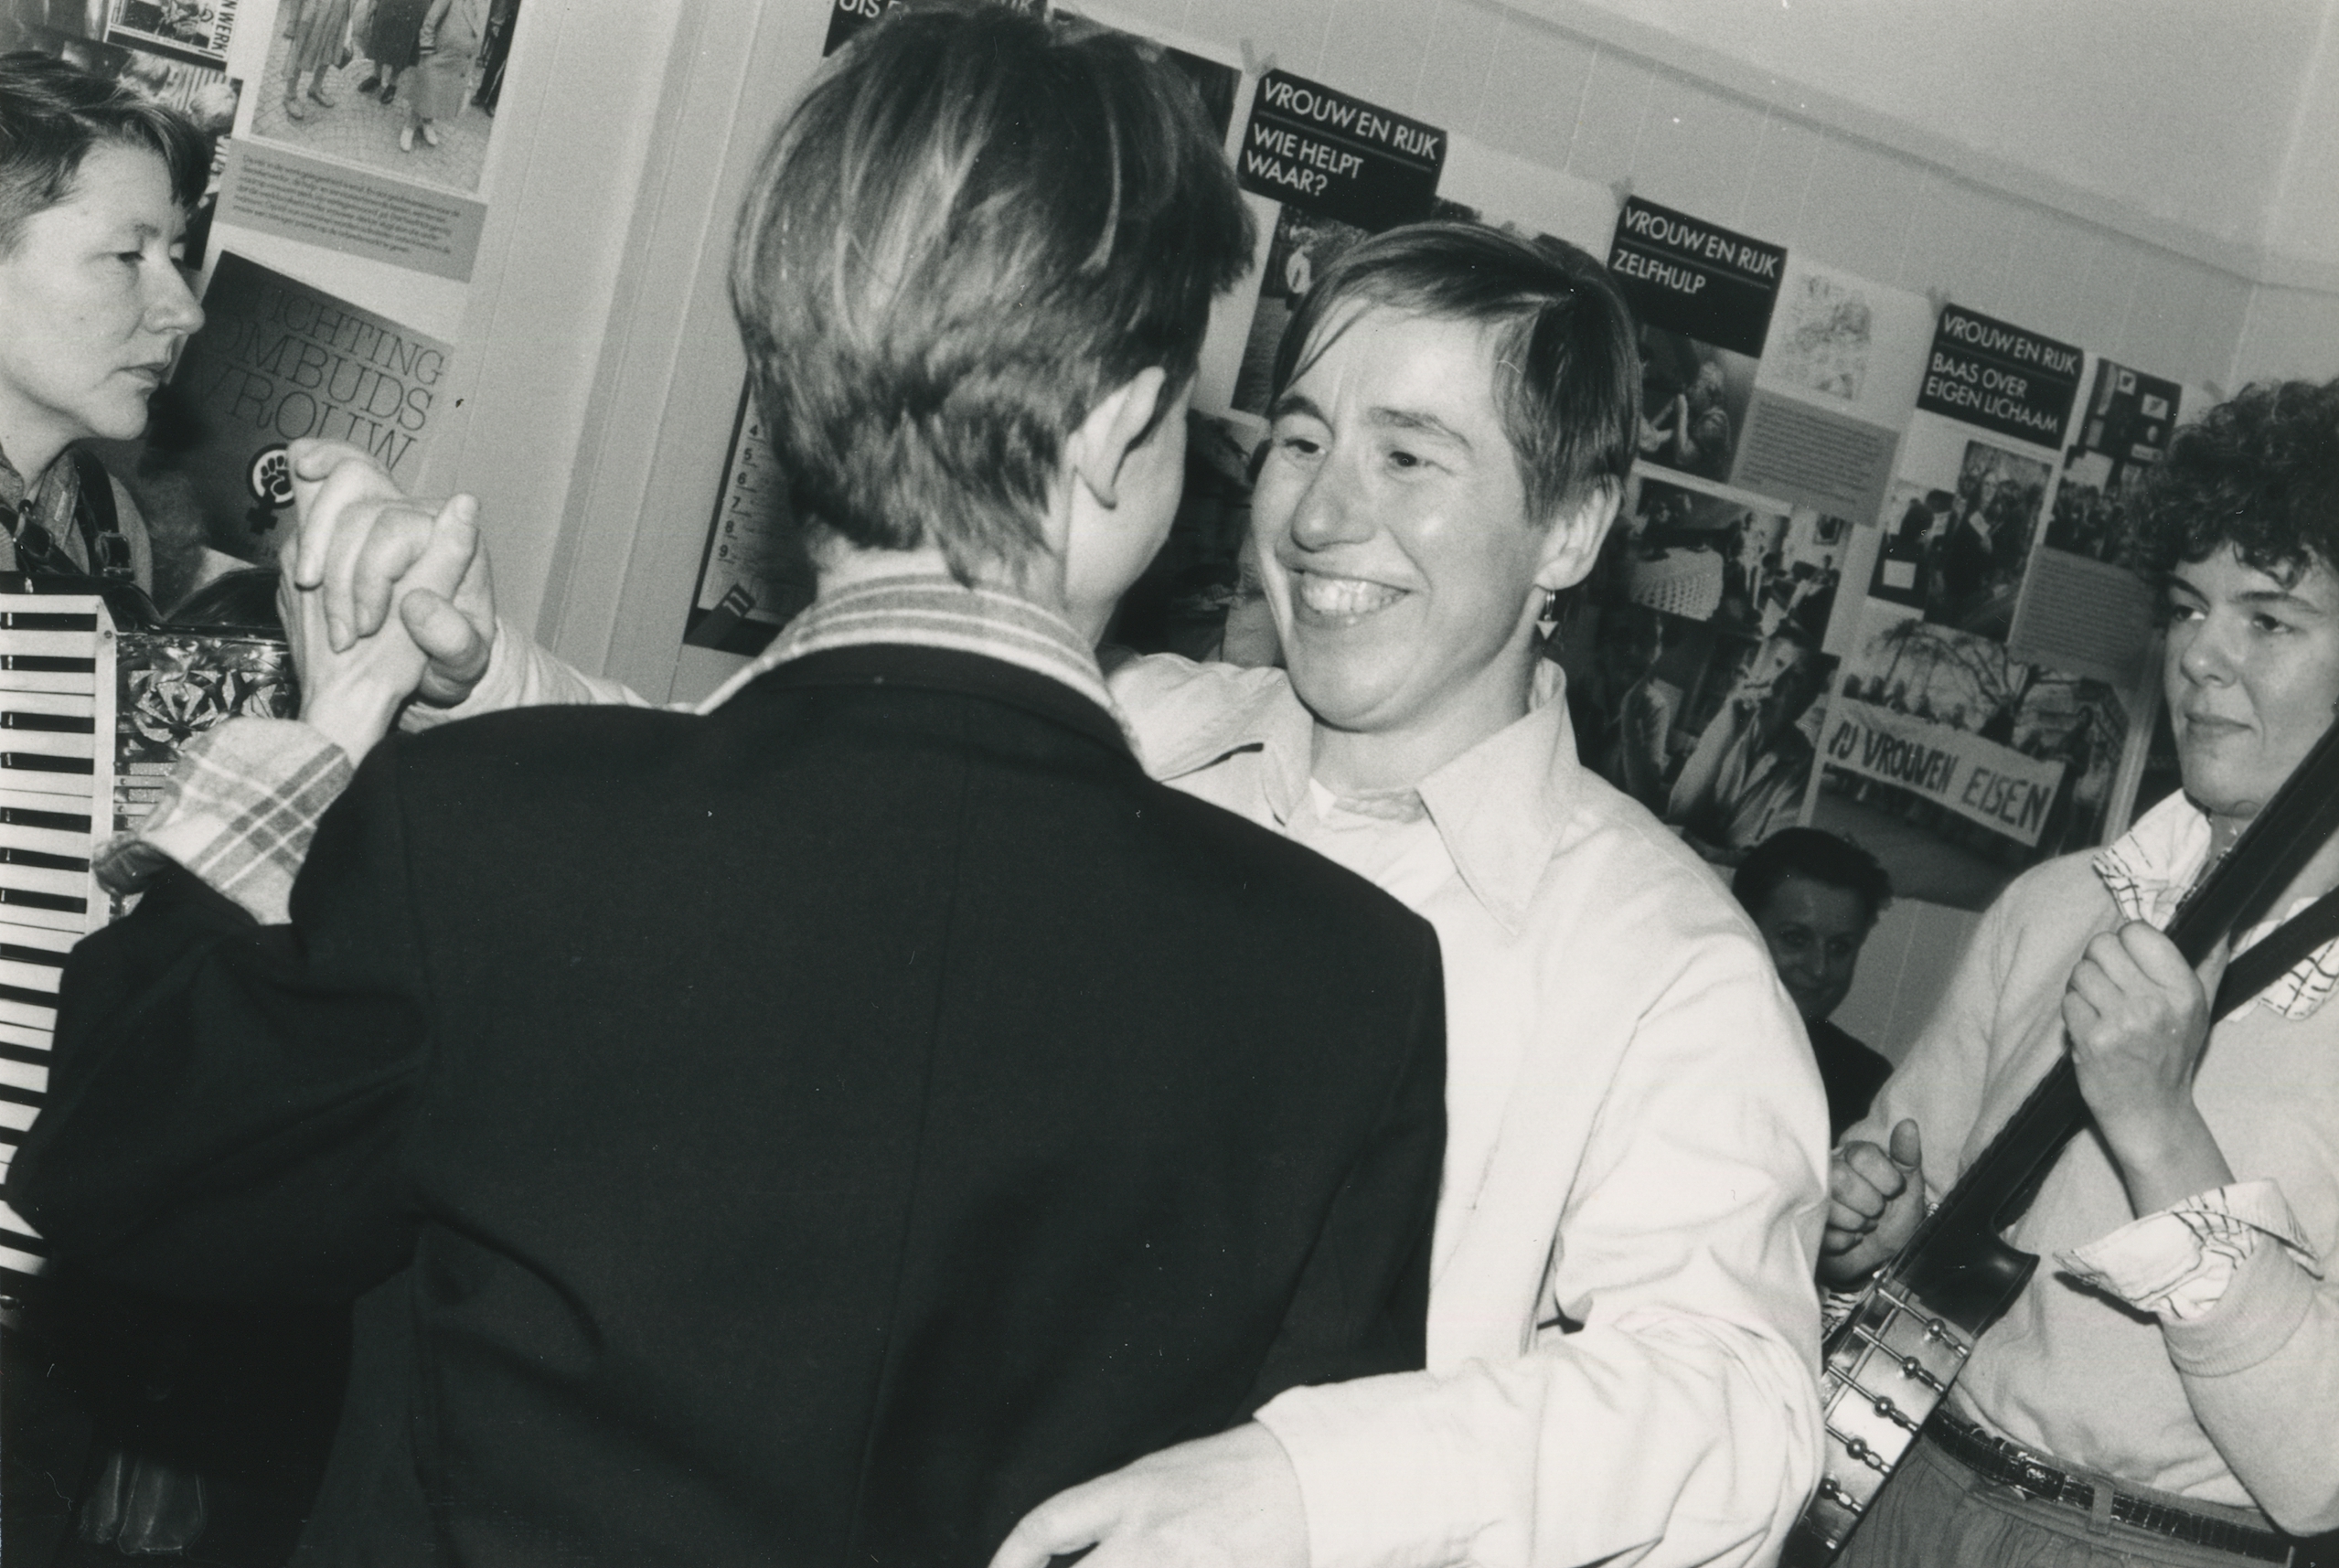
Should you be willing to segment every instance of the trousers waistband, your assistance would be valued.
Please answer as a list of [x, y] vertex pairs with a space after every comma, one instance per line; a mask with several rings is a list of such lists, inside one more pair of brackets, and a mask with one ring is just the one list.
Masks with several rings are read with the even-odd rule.
[[[2097, 1483], [2058, 1467], [2028, 1450], [1959, 1418], [1945, 1407], [1936, 1410], [1925, 1432], [1945, 1453], [1987, 1481], [2013, 1488], [2026, 1496], [2098, 1514]], [[2114, 1489], [2107, 1514], [2112, 1521], [2179, 1541], [2259, 1561], [2285, 1564], [2291, 1559], [2291, 1538]]]

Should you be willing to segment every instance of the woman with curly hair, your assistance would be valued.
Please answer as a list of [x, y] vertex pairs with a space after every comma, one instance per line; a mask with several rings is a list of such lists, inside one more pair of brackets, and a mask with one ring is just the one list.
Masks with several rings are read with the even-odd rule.
[[2068, 1051], [2093, 1126], [2067, 1147], [2007, 1240], [2045, 1261], [2006, 1316], [1981, 1339], [1912, 1457], [1851, 1539], [1845, 1568], [1881, 1563], [2184, 1564], [2285, 1561], [2292, 1539], [2339, 1528], [2339, 922], [2324, 924], [2323, 897], [2339, 886], [2339, 840], [2305, 855], [2259, 924], [2234, 935], [2241, 955], [2293, 918], [2305, 954], [2278, 974], [2219, 987], [2221, 962], [2203, 980], [2160, 929], [2197, 879], [2249, 824], [2339, 714], [2339, 381], [2254, 386], [2178, 434], [2142, 504], [2142, 556], [2161, 580], [2167, 621], [2163, 676], [2184, 786], [2102, 853], [2058, 858], [2019, 878], [1985, 917], [1935, 1019], [1834, 1157], [1822, 1277], [1847, 1285], [1892, 1256], [2052, 1063]]

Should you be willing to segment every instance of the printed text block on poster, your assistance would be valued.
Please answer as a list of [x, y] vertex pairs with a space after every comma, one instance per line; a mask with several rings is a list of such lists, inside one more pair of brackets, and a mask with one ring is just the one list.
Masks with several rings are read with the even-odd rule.
[[231, 141], [219, 215], [219, 220], [462, 283], [470, 279], [486, 211], [484, 203], [262, 144]]

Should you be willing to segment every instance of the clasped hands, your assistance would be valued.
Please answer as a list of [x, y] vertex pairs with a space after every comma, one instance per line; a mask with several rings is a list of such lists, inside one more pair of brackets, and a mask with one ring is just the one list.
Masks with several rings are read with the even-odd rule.
[[433, 505], [409, 499], [371, 456], [345, 443], [301, 439], [289, 451], [299, 527], [281, 548], [279, 603], [303, 684], [303, 718], [358, 761], [386, 732], [410, 697], [444, 707], [463, 700], [485, 672], [493, 648], [495, 624], [488, 561], [477, 533], [477, 503], [465, 495]]
[[[2132, 1211], [2141, 1216], [2231, 1180], [2229, 1170], [2196, 1107], [2191, 1089], [2210, 1028], [2209, 999], [2226, 962], [2222, 946], [2197, 975], [2166, 935], [2141, 921], [2133, 921], [2091, 938], [2069, 978], [2060, 1008], [2066, 1042], [2084, 1100], [2128, 1191]], [[1891, 1129], [1887, 1147], [1853, 1139], [1837, 1148], [1831, 1161], [1829, 1209], [1821, 1248], [1821, 1275], [1831, 1285], [1854, 1284], [1899, 1253], [1925, 1213], [1921, 1134], [1917, 1121], [1904, 1119]]]

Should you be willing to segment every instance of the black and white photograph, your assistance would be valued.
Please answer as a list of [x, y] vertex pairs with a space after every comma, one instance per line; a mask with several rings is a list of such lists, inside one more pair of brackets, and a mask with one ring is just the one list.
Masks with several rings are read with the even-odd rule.
[[251, 0], [113, 0], [107, 35], [114, 41], [143, 45], [176, 54], [195, 56], [200, 63], [222, 64], [234, 34], [240, 7]]
[[0, 1568], [2339, 1568], [2339, 3], [1561, 0], [0, 0]]
[[519, 22], [522, 0], [283, 0], [256, 96], [252, 134], [299, 150], [376, 169], [406, 180], [468, 195], [477, 190], [494, 129], [512, 37]]
[[1821, 739], [1823, 771], [1810, 821], [1868, 845], [1908, 895], [1971, 911], [1983, 908], [2016, 872], [2067, 850], [2098, 842], [2130, 728], [2123, 699], [2104, 681], [2052, 672], [2013, 658], [2000, 643], [1873, 600], [1855, 652], [1844, 659]]
[[1639, 333], [1643, 381], [1637, 441], [1640, 456], [1654, 464], [1719, 482], [1729, 478], [1753, 394], [1757, 359], [1677, 333], [1644, 325]]
[[1768, 837], [1800, 821], [1832, 660], [1798, 623], [1782, 621], [1769, 632], [1662, 612], [1629, 599], [1587, 603], [1552, 651], [1567, 671], [1570, 714], [1585, 764], [1652, 812], [1710, 863], [1733, 867]]
[[1885, 532], [1868, 591], [1872, 597], [1918, 611], [1929, 622], [2004, 643], [2011, 630], [2053, 472], [2047, 460], [1972, 437], [1970, 426], [1921, 415], [1911, 422], [1881, 521]]

